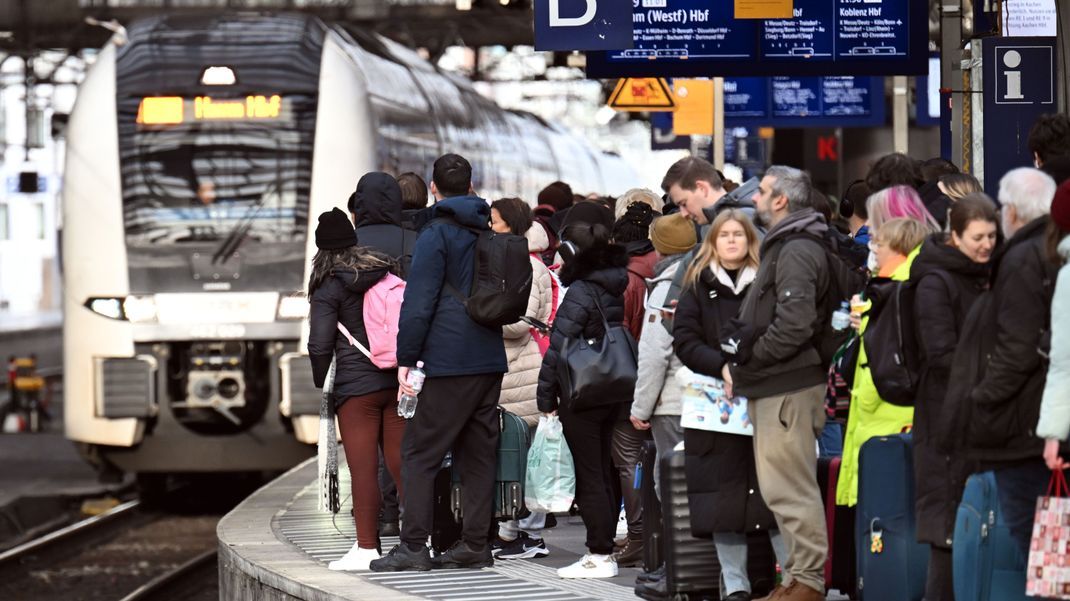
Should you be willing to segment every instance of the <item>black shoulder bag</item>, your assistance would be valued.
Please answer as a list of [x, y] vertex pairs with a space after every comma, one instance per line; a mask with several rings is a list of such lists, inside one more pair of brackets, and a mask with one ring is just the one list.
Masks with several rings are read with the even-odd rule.
[[587, 339], [582, 336], [565, 340], [558, 363], [558, 377], [562, 402], [568, 404], [571, 411], [580, 411], [606, 405], [631, 401], [637, 378], [637, 345], [631, 333], [621, 325], [610, 326], [597, 297], [592, 296], [604, 326], [604, 335], [599, 339]]

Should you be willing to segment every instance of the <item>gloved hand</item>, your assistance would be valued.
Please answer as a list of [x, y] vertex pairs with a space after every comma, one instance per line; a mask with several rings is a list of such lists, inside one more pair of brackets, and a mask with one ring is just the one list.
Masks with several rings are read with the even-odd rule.
[[759, 332], [750, 324], [734, 318], [726, 324], [722, 330], [720, 344], [722, 354], [730, 361], [740, 365], [746, 364], [751, 358], [754, 344], [757, 339]]

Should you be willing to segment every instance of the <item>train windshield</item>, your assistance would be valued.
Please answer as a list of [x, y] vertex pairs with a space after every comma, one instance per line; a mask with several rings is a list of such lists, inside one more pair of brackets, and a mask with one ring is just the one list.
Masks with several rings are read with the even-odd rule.
[[128, 97], [119, 99], [119, 125], [125, 226], [128, 246], [141, 248], [180, 245], [207, 246], [217, 244], [221, 253], [236, 242], [243, 244], [304, 243], [306, 229], [315, 106], [313, 97], [300, 95], [249, 94], [235, 97], [181, 96]]

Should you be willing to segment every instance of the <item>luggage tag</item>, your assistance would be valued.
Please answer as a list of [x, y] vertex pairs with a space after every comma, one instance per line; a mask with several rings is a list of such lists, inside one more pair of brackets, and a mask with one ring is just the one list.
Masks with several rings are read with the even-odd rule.
[[871, 524], [871, 531], [870, 552], [873, 554], [881, 554], [883, 551], [883, 541], [882, 539], [883, 531], [875, 529], [877, 520], [875, 518]]

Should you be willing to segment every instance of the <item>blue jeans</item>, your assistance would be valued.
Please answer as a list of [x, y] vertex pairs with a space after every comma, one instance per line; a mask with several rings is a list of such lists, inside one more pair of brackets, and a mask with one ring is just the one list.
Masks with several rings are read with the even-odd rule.
[[819, 457], [831, 457], [842, 456], [843, 452], [843, 425], [837, 421], [827, 420], [821, 433], [818, 439]]
[[[743, 533], [727, 532], [716, 532], [713, 538], [721, 568], [721, 574], [722, 596], [742, 591], [750, 593], [751, 587], [748, 576], [747, 553], [747, 535]], [[786, 543], [778, 530], [770, 530], [769, 534], [775, 556], [779, 565], [786, 566], [788, 559], [788, 552]]]

